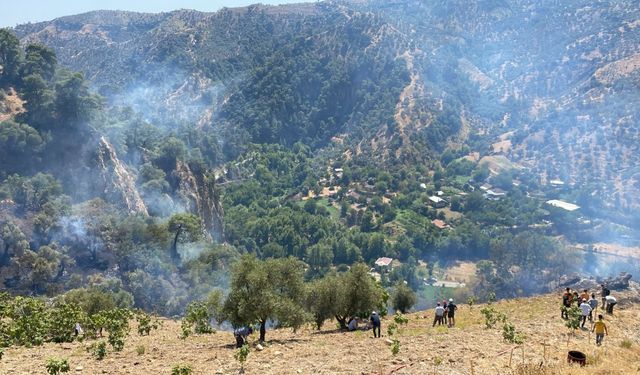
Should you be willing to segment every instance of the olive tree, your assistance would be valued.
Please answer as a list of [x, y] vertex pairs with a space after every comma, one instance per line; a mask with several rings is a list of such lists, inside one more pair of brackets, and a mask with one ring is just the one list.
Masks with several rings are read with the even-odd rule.
[[372, 310], [382, 310], [386, 309], [385, 290], [375, 282], [366, 265], [362, 264], [355, 264], [347, 272], [336, 275], [329, 275], [309, 285], [307, 309], [312, 314], [318, 330], [322, 326], [323, 322], [330, 317], [335, 317], [341, 328], [346, 328], [349, 317], [360, 316], [368, 316]]
[[417, 298], [415, 292], [405, 284], [401, 282], [396, 285], [392, 297], [392, 301], [394, 310], [399, 311], [403, 314], [416, 304]]
[[257, 322], [260, 326], [260, 342], [265, 340], [267, 321], [272, 320], [282, 327], [290, 327], [297, 328], [306, 321], [306, 313], [303, 307], [305, 291], [303, 277], [303, 263], [293, 258], [270, 259], [266, 261], [260, 261], [253, 255], [248, 254], [241, 257], [239, 261], [233, 266], [230, 285], [230, 291], [223, 305], [223, 317], [236, 327], [253, 324]]

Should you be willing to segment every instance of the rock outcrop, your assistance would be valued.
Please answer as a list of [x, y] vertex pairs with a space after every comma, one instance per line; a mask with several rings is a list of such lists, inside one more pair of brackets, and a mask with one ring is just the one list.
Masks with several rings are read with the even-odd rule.
[[624, 272], [615, 277], [599, 278], [585, 278], [578, 274], [564, 275], [560, 278], [559, 285], [562, 288], [569, 287], [576, 290], [581, 290], [586, 289], [591, 290], [595, 290], [599, 288], [601, 284], [605, 284], [610, 290], [624, 290], [629, 288], [630, 282], [632, 275]]
[[104, 136], [100, 136], [97, 152], [97, 162], [102, 185], [103, 195], [106, 200], [127, 209], [129, 213], [148, 215], [147, 208], [136, 187], [136, 177], [118, 157], [114, 148]]
[[630, 284], [630, 280], [632, 277], [632, 275], [625, 272], [621, 272], [618, 276], [614, 277], [609, 277], [601, 280], [597, 280], [602, 284], [605, 284], [609, 289], [614, 290], [619, 290], [628, 289]]
[[173, 174], [177, 181], [178, 185], [176, 195], [186, 209], [200, 217], [203, 225], [203, 232], [215, 242], [219, 242], [223, 241], [224, 235], [223, 222], [224, 212], [219, 200], [219, 196], [215, 186], [215, 180], [213, 174], [209, 175], [206, 171], [194, 170], [186, 163], [179, 161], [176, 164], [176, 169]]

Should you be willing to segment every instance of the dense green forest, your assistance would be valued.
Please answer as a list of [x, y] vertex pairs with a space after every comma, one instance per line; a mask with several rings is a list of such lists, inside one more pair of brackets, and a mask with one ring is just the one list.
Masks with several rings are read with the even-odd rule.
[[[634, 200], [617, 193], [620, 205], [612, 205], [596, 179], [551, 185], [550, 178], [571, 179], [574, 173], [541, 155], [540, 139], [556, 142], [550, 154], [559, 155], [566, 142], [524, 112], [531, 98], [500, 100], [495, 86], [476, 103], [477, 93], [484, 90], [462, 70], [470, 69], [453, 46], [437, 50], [431, 60], [420, 50], [430, 47], [411, 34], [411, 24], [429, 28], [416, 31], [448, 40], [450, 31], [423, 24], [422, 19], [399, 22], [397, 12], [377, 13], [382, 4], [350, 6], [324, 3], [275, 14], [256, 6], [239, 11], [223, 10], [212, 15], [183, 11], [160, 16], [111, 13], [102, 20], [133, 27], [112, 36], [115, 42], [151, 43], [144, 69], [133, 69], [127, 46], [102, 63], [91, 60], [91, 80], [59, 63], [77, 44], [103, 57], [110, 52], [90, 35], [50, 41], [53, 47], [19, 38], [39, 30], [36, 24], [0, 32], [0, 284], [12, 295], [57, 297], [57, 303], [82, 306], [84, 319], [115, 308], [134, 308], [168, 316], [196, 313], [197, 303], [208, 304], [209, 313], [235, 325], [273, 320], [289, 326], [312, 320], [319, 326], [331, 317], [344, 326], [346, 318], [372, 309], [385, 310], [386, 298], [409, 288], [417, 293], [417, 304], [424, 307], [445, 296], [486, 298], [523, 296], [546, 291], [558, 275], [591, 267], [570, 245], [626, 238], [633, 244], [640, 221], [629, 212]], [[341, 311], [326, 310], [336, 296], [329, 293], [352, 282], [350, 278], [365, 278], [374, 296], [361, 306], [347, 306]], [[475, 280], [462, 288], [438, 287], [448, 268], [462, 261], [476, 263]], [[281, 298], [287, 305], [266, 304], [263, 311], [242, 311], [231, 308], [254, 298], [263, 302]], [[135, 91], [128, 86], [144, 81], [160, 81], [165, 76], [167, 86]], [[60, 30], [77, 30], [88, 16], [58, 21]], [[544, 204], [551, 198], [579, 204], [578, 212]], [[624, 153], [608, 139], [596, 142], [598, 152]], [[576, 111], [548, 116], [562, 130]], [[506, 133], [514, 149], [503, 152], [495, 144]], [[133, 100], [147, 94], [166, 108], [162, 109]], [[202, 85], [196, 96], [176, 75]], [[508, 105], [519, 128], [505, 128]], [[528, 169], [514, 161], [538, 158], [540, 163]], [[395, 259], [390, 268], [374, 265], [381, 256]], [[407, 7], [427, 15], [421, 5], [408, 0]], [[478, 31], [463, 37], [485, 44]], [[54, 47], [63, 41], [69, 49], [56, 54]], [[254, 292], [243, 294], [240, 284], [249, 283]], [[169, 92], [183, 100], [154, 97]], [[437, 19], [438, 9], [429, 9], [428, 19]], [[22, 302], [6, 297], [6, 306]], [[469, 59], [482, 60], [475, 49]], [[584, 140], [585, 155], [593, 145]], [[51, 341], [55, 333], [42, 333]]]

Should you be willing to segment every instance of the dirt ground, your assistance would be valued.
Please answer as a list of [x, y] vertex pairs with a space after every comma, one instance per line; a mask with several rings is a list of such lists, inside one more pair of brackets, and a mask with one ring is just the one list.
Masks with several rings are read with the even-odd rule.
[[445, 279], [469, 284], [475, 277], [476, 271], [476, 264], [472, 262], [457, 262], [454, 266], [450, 267], [445, 270]]
[[[601, 347], [595, 347], [594, 336], [586, 330], [578, 330], [575, 335], [567, 336], [568, 331], [560, 317], [558, 296], [552, 295], [499, 302], [493, 306], [507, 315], [518, 331], [526, 333], [526, 343], [520, 347], [503, 341], [501, 327], [486, 330], [480, 312], [482, 306], [461, 305], [458, 311], [456, 328], [432, 327], [432, 311], [425, 311], [409, 314], [409, 323], [401, 328], [396, 335], [400, 343], [400, 353], [396, 356], [392, 355], [388, 342], [387, 327], [392, 320], [389, 316], [383, 320], [383, 338], [374, 339], [370, 331], [342, 332], [335, 330], [334, 322], [328, 322], [320, 333], [307, 327], [296, 333], [288, 329], [267, 331], [265, 350], [259, 351], [255, 348], [257, 335], [250, 336], [252, 348], [244, 367], [247, 374], [523, 374], [640, 374], [640, 306], [631, 304], [631, 300], [640, 297], [636, 283], [636, 291], [617, 294], [620, 308], [614, 315], [605, 317], [610, 332]], [[240, 374], [240, 366], [234, 358], [233, 338], [231, 332], [218, 332], [214, 334], [190, 337], [185, 340], [179, 338], [179, 322], [165, 320], [163, 327], [142, 338], [133, 330], [122, 353], [110, 353], [101, 361], [94, 359], [85, 349], [91, 343], [49, 344], [33, 348], [9, 348], [0, 362], [0, 374], [46, 374], [44, 367], [45, 360], [51, 356], [68, 358], [71, 368], [70, 374], [170, 374], [173, 364], [189, 364], [193, 369], [193, 374]], [[587, 355], [589, 364], [583, 368], [566, 365], [567, 350], [580, 350]], [[135, 348], [144, 347], [144, 354], [138, 355]]]

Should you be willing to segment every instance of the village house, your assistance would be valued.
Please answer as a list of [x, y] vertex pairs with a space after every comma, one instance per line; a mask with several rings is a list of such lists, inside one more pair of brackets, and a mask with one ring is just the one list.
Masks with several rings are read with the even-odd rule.
[[506, 192], [503, 190], [499, 188], [493, 188], [485, 191], [484, 197], [487, 199], [492, 200], [498, 200], [505, 196]]
[[387, 270], [391, 270], [392, 266], [393, 259], [388, 257], [379, 257], [375, 262], [375, 266], [380, 269]]
[[444, 221], [440, 219], [434, 219], [433, 221], [432, 219], [432, 224], [441, 230], [446, 229], [451, 227]]
[[430, 195], [429, 200], [431, 204], [434, 208], [443, 208], [447, 206], [447, 201], [444, 199], [437, 196], [431, 196]]

